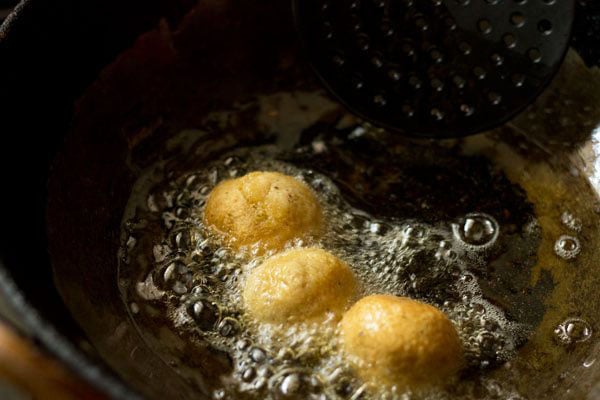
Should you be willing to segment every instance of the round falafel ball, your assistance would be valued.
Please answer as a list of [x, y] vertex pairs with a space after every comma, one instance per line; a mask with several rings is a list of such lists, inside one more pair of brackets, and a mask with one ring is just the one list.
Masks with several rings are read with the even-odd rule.
[[283, 249], [285, 245], [296, 239], [307, 240], [318, 237], [322, 229], [322, 211], [316, 196], [306, 184], [292, 177], [276, 172], [252, 172], [240, 178], [224, 181], [217, 185], [209, 195], [204, 212], [204, 222], [211, 231], [223, 239], [230, 246], [236, 249], [257, 246], [258, 253], [273, 250], [277, 251]]
[[337, 321], [348, 306], [355, 294], [357, 286], [354, 274], [346, 263], [328, 252], [317, 248], [297, 248], [275, 255], [250, 272], [243, 291], [244, 304], [248, 313], [257, 320], [266, 323], [289, 323]]
[[443, 312], [432, 306], [412, 299], [387, 295], [371, 295], [360, 300], [347, 311], [341, 322], [341, 336], [343, 349], [357, 373], [364, 381], [373, 386], [397, 387], [414, 389], [447, 381], [457, 374], [463, 363], [462, 346], [457, 333], [453, 325]]

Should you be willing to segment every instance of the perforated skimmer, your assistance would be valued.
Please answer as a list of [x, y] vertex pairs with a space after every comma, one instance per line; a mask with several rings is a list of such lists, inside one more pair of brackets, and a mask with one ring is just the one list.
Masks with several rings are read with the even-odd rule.
[[354, 113], [376, 124], [408, 135], [437, 138], [462, 136], [482, 131], [501, 124], [526, 107], [542, 92], [559, 68], [569, 45], [574, 16], [574, 1], [570, 0], [294, 0], [296, 23], [313, 66], [325, 85]]

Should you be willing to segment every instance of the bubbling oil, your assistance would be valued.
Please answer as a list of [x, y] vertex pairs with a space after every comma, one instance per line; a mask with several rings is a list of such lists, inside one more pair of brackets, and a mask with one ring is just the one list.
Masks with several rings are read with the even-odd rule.
[[[378, 180], [354, 176], [361, 168], [351, 171], [343, 169], [344, 146], [334, 139], [315, 139], [309, 144], [285, 151], [271, 144], [234, 149], [192, 170], [179, 171], [158, 165], [152, 179], [142, 178], [145, 188], [131, 198], [121, 253], [120, 278], [122, 293], [134, 321], [139, 325], [147, 323], [143, 303], [151, 304], [153, 317], [171, 326], [185, 338], [191, 337], [228, 356], [231, 368], [211, 392], [214, 398], [242, 398], [357, 399], [374, 398], [407, 399], [422, 397], [444, 399], [450, 395], [442, 389], [434, 389], [426, 394], [410, 393], [394, 387], [374, 393], [352, 373], [338, 350], [336, 326], [301, 324], [291, 326], [260, 324], [245, 315], [242, 305], [241, 294], [247, 274], [273, 253], [260, 254], [256, 248], [237, 252], [222, 246], [203, 224], [202, 213], [208, 194], [221, 181], [242, 176], [253, 171], [277, 171], [303, 181], [313, 189], [322, 205], [327, 227], [325, 234], [315, 243], [292, 242], [288, 247], [320, 246], [346, 261], [360, 281], [360, 296], [382, 293], [416, 298], [441, 308], [455, 325], [463, 345], [467, 364], [464, 382], [510, 360], [542, 316], [521, 316], [511, 303], [511, 296], [489, 283], [495, 281], [494, 272], [516, 261], [530, 267], [535, 263], [535, 253], [540, 240], [540, 229], [532, 208], [498, 171], [488, 171], [503, 193], [515, 191], [514, 202], [522, 202], [518, 223], [501, 208], [483, 207], [434, 218], [423, 218], [432, 199], [418, 193], [402, 199], [402, 191], [392, 190], [402, 177], [392, 165]], [[586, 341], [592, 330], [583, 320], [569, 319], [556, 328], [557, 340], [566, 343]], [[557, 239], [555, 250], [558, 256], [568, 260], [576, 257], [581, 247], [578, 238], [565, 235]], [[489, 379], [482, 385], [485, 397], [519, 399], [518, 393]], [[562, 216], [562, 222], [574, 231], [582, 224], [571, 214]], [[387, 202], [398, 204], [399, 208], [376, 199], [377, 194], [385, 194]], [[329, 162], [322, 159], [325, 151], [331, 155]]]

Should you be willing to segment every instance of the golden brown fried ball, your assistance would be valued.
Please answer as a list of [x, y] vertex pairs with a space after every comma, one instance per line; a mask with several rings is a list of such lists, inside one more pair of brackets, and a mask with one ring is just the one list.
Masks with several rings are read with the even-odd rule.
[[301, 248], [290, 250], [271, 257], [250, 273], [243, 291], [244, 304], [249, 314], [258, 321], [269, 323], [288, 323], [330, 321], [337, 320], [348, 306], [356, 291], [356, 283], [354, 275], [346, 263], [324, 250], [315, 248]]
[[259, 252], [267, 250], [280, 250], [289, 242], [295, 239], [307, 240], [320, 234], [322, 226], [322, 211], [316, 196], [307, 185], [289, 176], [275, 172], [252, 172], [240, 178], [222, 182], [213, 189], [208, 198], [204, 213], [204, 222], [212, 231], [224, 239], [232, 247], [237, 249], [258, 244]]
[[394, 386], [415, 389], [431, 384], [441, 383], [453, 377], [462, 366], [463, 356], [461, 343], [454, 327], [444, 313], [432, 306], [407, 298], [385, 295], [372, 295], [359, 300], [344, 316], [341, 323], [342, 347], [359, 376], [373, 386]]

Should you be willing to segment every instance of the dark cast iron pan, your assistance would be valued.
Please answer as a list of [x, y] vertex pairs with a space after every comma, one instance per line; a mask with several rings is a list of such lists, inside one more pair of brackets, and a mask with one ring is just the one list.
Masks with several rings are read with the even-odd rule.
[[[146, 0], [62, 1], [27, 0], [21, 3], [0, 29], [0, 114], [2, 118], [2, 155], [0, 159], [0, 207], [2, 226], [0, 233], [0, 288], [19, 320], [21, 332], [31, 338], [45, 352], [53, 356], [81, 382], [90, 386], [89, 399], [102, 393], [111, 398], [203, 398], [207, 396], [194, 391], [147, 348], [138, 343], [137, 332], [121, 323], [128, 319], [116, 286], [116, 256], [123, 210], [137, 173], [132, 164], [140, 168], [150, 163], [163, 138], [200, 122], [199, 117], [255, 90], [294, 89], [299, 60], [290, 4], [284, 1], [206, 0], [196, 6], [197, 22], [175, 40], [184, 48], [195, 49], [182, 55], [189, 66], [203, 66], [198, 70], [184, 68], [176, 73], [187, 74], [199, 85], [186, 99], [178, 97], [179, 92], [146, 91], [138, 97], [157, 100], [136, 105], [136, 93], [122, 96], [97, 86], [102, 102], [76, 101], [105, 68], [141, 34], [159, 25], [176, 26], [193, 5], [191, 1]], [[590, 65], [596, 65], [600, 59], [599, 5], [580, 1], [573, 45]], [[139, 65], [128, 69], [143, 74], [147, 65], [173, 73], [168, 46], [162, 53], [140, 54]], [[217, 358], [199, 352], [198, 367], [208, 381], [217, 376], [223, 367]], [[153, 113], [179, 123], [149, 131], [135, 125], [141, 121], [152, 126]], [[118, 83], [125, 93], [134, 89], [140, 76], [123, 74]], [[103, 114], [103, 103], [118, 103], [117, 111]], [[146, 40], [169, 31], [158, 27]], [[169, 86], [158, 81], [157, 88]], [[589, 399], [600, 399], [597, 392]], [[86, 327], [77, 322], [86, 319]]]
[[6, 210], [4, 224], [9, 228], [0, 232], [0, 288], [23, 327], [22, 333], [30, 337], [91, 386], [112, 398], [137, 398], [136, 391], [121, 382], [92, 354], [82, 352], [81, 345], [85, 338], [62, 301], [54, 285], [47, 244], [46, 225], [47, 182], [50, 164], [68, 129], [75, 101], [85, 87], [93, 81], [101, 69], [123, 49], [131, 44], [138, 34], [155, 26], [160, 16], [179, 17], [186, 4], [160, 0], [140, 1], [66, 1], [25, 1], [19, 4], [0, 29], [0, 76], [1, 84], [0, 105], [3, 122], [2, 135], [3, 139], [1, 207]]

